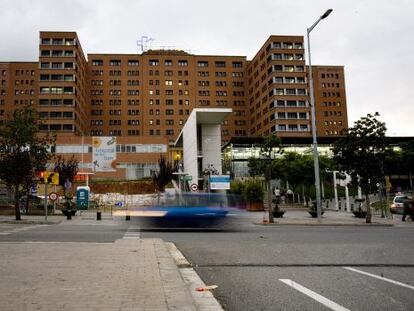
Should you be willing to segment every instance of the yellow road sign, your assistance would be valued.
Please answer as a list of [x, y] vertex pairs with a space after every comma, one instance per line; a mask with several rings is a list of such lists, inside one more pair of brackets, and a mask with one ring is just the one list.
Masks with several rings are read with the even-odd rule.
[[55, 172], [49, 172], [45, 171], [43, 175], [44, 182], [48, 184], [59, 185], [59, 173]]

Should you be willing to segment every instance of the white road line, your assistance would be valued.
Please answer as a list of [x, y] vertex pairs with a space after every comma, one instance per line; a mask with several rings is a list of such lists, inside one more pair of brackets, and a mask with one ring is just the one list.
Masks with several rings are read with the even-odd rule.
[[373, 274], [363, 271], [354, 268], [348, 267], [343, 267], [344, 269], [355, 272], [372, 277], [378, 279], [391, 283], [397, 285], [414, 290], [414, 286], [413, 286], [403, 283], [390, 279]]
[[332, 301], [305, 287], [289, 279], [280, 279], [278, 280], [293, 288], [299, 291], [315, 300], [324, 305], [332, 310], [337, 311], [349, 311], [349, 309], [345, 308], [338, 304]]
[[140, 228], [138, 227], [129, 227], [123, 237], [123, 239], [139, 239], [140, 237]]

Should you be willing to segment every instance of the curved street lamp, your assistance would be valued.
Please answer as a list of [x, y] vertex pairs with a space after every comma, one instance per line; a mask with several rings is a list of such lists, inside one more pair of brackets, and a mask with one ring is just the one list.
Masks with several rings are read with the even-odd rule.
[[309, 64], [308, 77], [310, 93], [310, 99], [312, 119], [312, 125], [313, 147], [314, 168], [315, 176], [315, 189], [316, 195], [317, 213], [317, 217], [319, 223], [321, 220], [321, 199], [319, 166], [319, 162], [317, 146], [316, 124], [315, 115], [315, 105], [314, 90], [312, 72], [311, 58], [310, 41], [310, 32], [316, 27], [319, 22], [329, 16], [334, 9], [329, 9], [323, 14], [319, 18], [311, 27], [307, 28], [307, 34], [308, 52]]

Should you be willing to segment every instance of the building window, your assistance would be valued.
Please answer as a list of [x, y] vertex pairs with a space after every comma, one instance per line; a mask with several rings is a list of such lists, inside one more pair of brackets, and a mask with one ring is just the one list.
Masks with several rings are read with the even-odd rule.
[[153, 60], [149, 60], [149, 66], [158, 66], [159, 64], [159, 60], [155, 59], [151, 59]]
[[178, 66], [181, 67], [187, 67], [188, 65], [188, 64], [187, 60], [179, 60], [178, 62]]
[[197, 66], [200, 67], [208, 67], [208, 61], [198, 61]]
[[197, 75], [200, 77], [208, 77], [209, 76], [209, 72], [205, 71], [201, 71], [197, 72]]
[[121, 66], [121, 61], [119, 60], [110, 60], [110, 61], [109, 65], [112, 66]]

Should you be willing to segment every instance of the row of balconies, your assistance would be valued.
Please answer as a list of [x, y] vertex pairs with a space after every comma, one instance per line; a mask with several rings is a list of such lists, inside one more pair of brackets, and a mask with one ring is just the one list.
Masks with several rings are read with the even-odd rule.
[[270, 120], [308, 120], [310, 119], [309, 112], [276, 112], [270, 116]]
[[271, 127], [271, 131], [274, 132], [310, 132], [310, 126], [307, 124], [279, 124]]
[[270, 74], [274, 72], [305, 72], [305, 66], [301, 65], [273, 65], [268, 69], [268, 73]]
[[278, 77], [273, 77], [268, 81], [268, 85], [275, 84], [306, 84], [306, 78], [304, 77], [286, 77], [276, 76]]
[[295, 43], [289, 42], [272, 42], [270, 46], [270, 48], [275, 49], [303, 49], [303, 43], [299, 42], [293, 42]]
[[70, 38], [48, 38], [41, 38], [40, 43], [40, 45], [65, 45], [69, 46], [77, 44], [76, 43], [76, 39]]
[[71, 50], [41, 50], [40, 53], [40, 57], [75, 57], [75, 51]]
[[275, 53], [273, 54], [267, 58], [267, 61], [268, 63], [273, 60], [280, 61], [304, 61], [304, 55], [302, 54], [281, 54]]
[[269, 97], [274, 96], [286, 96], [284, 95], [291, 96], [307, 96], [307, 89], [295, 89], [275, 88], [277, 89], [272, 89], [269, 93]]
[[75, 69], [76, 65], [75, 63], [71, 62], [40, 62], [39, 68], [42, 69]]
[[271, 102], [269, 106], [269, 110], [270, 109], [281, 107], [290, 107], [288, 108], [295, 107], [301, 107], [301, 108], [305, 107], [309, 107], [309, 105], [308, 101], [300, 100], [276, 100], [272, 102]]

